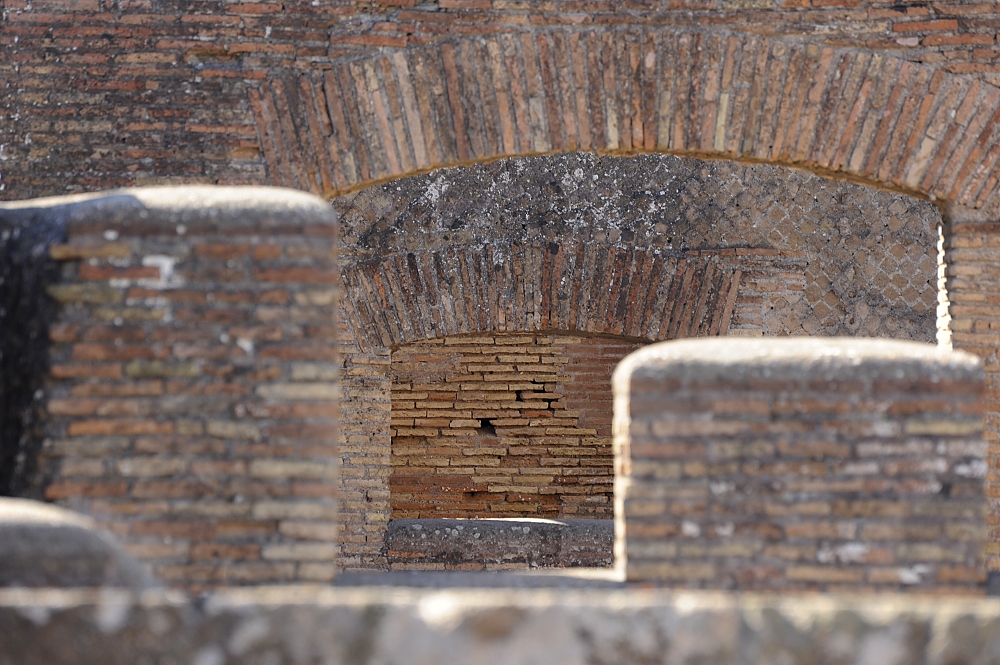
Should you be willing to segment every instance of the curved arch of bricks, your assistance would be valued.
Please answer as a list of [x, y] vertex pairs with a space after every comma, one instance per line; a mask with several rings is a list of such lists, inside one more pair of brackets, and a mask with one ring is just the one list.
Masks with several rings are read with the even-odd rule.
[[556, 329], [660, 340], [727, 333], [740, 286], [741, 264], [763, 256], [778, 255], [776, 250], [745, 251], [738, 259], [735, 250], [680, 258], [658, 251], [580, 243], [513, 244], [508, 254], [491, 248], [459, 247], [394, 255], [377, 264], [346, 267], [342, 273], [348, 296], [349, 319], [361, 348], [387, 349], [418, 340], [456, 334], [499, 331], [528, 332]]
[[749, 264], [773, 262], [779, 252], [765, 249], [737, 257], [735, 251], [678, 257], [661, 252], [585, 243], [514, 243], [504, 255], [489, 247], [460, 246], [431, 251], [392, 254], [379, 261], [343, 266], [341, 273], [345, 291], [341, 311], [345, 326], [340, 337], [344, 359], [342, 427], [343, 478], [339, 509], [344, 531], [340, 564], [348, 568], [386, 565], [379, 554], [391, 511], [387, 477], [392, 467], [392, 433], [390, 419], [393, 376], [390, 370], [392, 351], [406, 344], [439, 337], [481, 332], [528, 333], [551, 330], [604, 334], [655, 341], [685, 337], [721, 335], [728, 331], [740, 290], [742, 270]]
[[373, 183], [440, 167], [519, 155], [573, 151], [608, 153], [666, 152], [793, 165], [993, 211], [1000, 202], [1000, 141], [1000, 89], [983, 82], [877, 53], [820, 46], [789, 39], [668, 27], [633, 29], [579, 29], [562, 27], [484, 38], [470, 37], [340, 64], [328, 70], [276, 78], [249, 92], [270, 176], [276, 184], [332, 196]]

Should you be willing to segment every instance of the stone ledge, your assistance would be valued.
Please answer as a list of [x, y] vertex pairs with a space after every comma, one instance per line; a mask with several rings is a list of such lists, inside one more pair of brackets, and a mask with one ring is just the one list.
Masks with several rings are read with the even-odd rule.
[[307, 224], [314, 225], [336, 225], [338, 214], [322, 199], [302, 192], [272, 187], [232, 187], [190, 186], [186, 187], [159, 187], [123, 189], [99, 193], [0, 203], [0, 223], [22, 223], [27, 220], [60, 224], [79, 225], [103, 224], [110, 226], [158, 227], [170, 225], [209, 226], [224, 230], [228, 228], [265, 228]]
[[437, 567], [444, 569], [461, 564], [466, 570], [471, 565], [480, 565], [485, 569], [493, 568], [610, 567], [613, 562], [614, 520], [586, 519], [521, 519], [399, 519], [390, 521], [386, 535], [386, 555], [391, 568], [400, 569], [419, 566], [424, 568]]
[[648, 380], [680, 381], [682, 385], [730, 384], [748, 380], [763, 379], [770, 382], [782, 380], [823, 384], [823, 390], [829, 390], [831, 381], [871, 382], [877, 380], [889, 380], [895, 383], [917, 380], [981, 381], [984, 375], [979, 359], [971, 354], [921, 343], [880, 339], [784, 337], [767, 339], [739, 340], [716, 338], [681, 340], [647, 346], [626, 357], [615, 371], [613, 382], [617, 392], [627, 391], [631, 385]]
[[1000, 649], [1000, 601], [891, 595], [825, 596], [765, 596], [697, 592], [675, 593], [646, 590], [422, 590], [398, 588], [327, 589], [299, 587], [225, 591], [196, 604], [179, 595], [55, 590], [0, 590], [0, 663], [106, 665], [147, 662], [234, 663], [475, 663], [482, 665], [537, 662], [624, 665], [632, 663], [698, 663], [702, 665], [850, 663], [991, 663]]

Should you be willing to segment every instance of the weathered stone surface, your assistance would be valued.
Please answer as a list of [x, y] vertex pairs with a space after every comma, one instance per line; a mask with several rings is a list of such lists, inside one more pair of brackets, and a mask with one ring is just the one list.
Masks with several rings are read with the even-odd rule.
[[885, 595], [861, 597], [813, 596], [776, 597], [701, 593], [668, 593], [640, 590], [522, 590], [452, 589], [424, 590], [385, 587], [348, 589], [289, 588], [223, 592], [194, 605], [177, 596], [59, 591], [0, 591], [0, 665], [127, 665], [168, 662], [223, 665], [364, 665], [416, 663], [451, 663], [487, 665], [530, 663], [617, 665], [813, 665], [820, 663], [854, 663], [860, 665], [992, 665], [1000, 655], [1000, 603], [982, 600], [956, 600]]
[[512, 518], [508, 519], [398, 519], [390, 521], [386, 534], [386, 557], [392, 570], [418, 567], [424, 569], [496, 570], [500, 569], [566, 567], [610, 567], [613, 562], [614, 525], [612, 520], [588, 519], [546, 519]]
[[[142, 230], [148, 233], [167, 231], [183, 236], [187, 231], [213, 229], [224, 233], [237, 228], [265, 228], [280, 229], [295, 225], [336, 224], [336, 216], [316, 197], [291, 190], [269, 187], [228, 187], [189, 186], [185, 187], [154, 187], [114, 190], [105, 192], [0, 203], [0, 221], [30, 219], [38, 223], [44, 220], [57, 220], [79, 232], [89, 227], [98, 226], [104, 231]], [[62, 247], [57, 253], [66, 258], [82, 258]]]
[[0, 498], [0, 587], [124, 587], [138, 589], [154, 586], [155, 582], [146, 570], [108, 535], [98, 530], [87, 517], [50, 505], [22, 499]]

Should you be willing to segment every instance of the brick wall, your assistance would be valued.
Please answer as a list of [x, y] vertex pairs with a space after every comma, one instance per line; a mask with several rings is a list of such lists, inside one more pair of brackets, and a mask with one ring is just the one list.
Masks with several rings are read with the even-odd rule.
[[566, 409], [579, 412], [579, 426], [596, 430], [598, 436], [611, 438], [612, 431], [613, 397], [611, 391], [611, 375], [618, 364], [626, 355], [646, 344], [627, 339], [608, 337], [581, 338], [578, 343], [571, 343], [575, 338], [559, 338], [560, 342], [566, 344], [565, 349], [568, 359], [566, 366], [567, 381], [562, 384], [565, 394]]
[[335, 218], [323, 201], [292, 192], [265, 189], [179, 190], [126, 191], [74, 201], [55, 200], [0, 210], [0, 220], [29, 219], [58, 227], [66, 241], [49, 247], [50, 256], [61, 265], [62, 281], [49, 287], [48, 292], [62, 307], [52, 327], [45, 441], [41, 461], [44, 498], [83, 511], [112, 532], [163, 581], [195, 590], [218, 585], [330, 580], [334, 574], [337, 461], [336, 446], [339, 391], [333, 318], [337, 297], [337, 273], [334, 266]]
[[953, 221], [945, 237], [947, 286], [950, 303], [950, 341], [956, 347], [981, 358], [986, 375], [986, 408], [984, 436], [988, 445], [986, 456], [987, 468], [986, 491], [990, 509], [988, 518], [989, 540], [986, 546], [986, 564], [994, 577], [1000, 572], [1000, 439], [997, 434], [1000, 429], [1000, 410], [998, 406], [1000, 374], [997, 351], [999, 342], [995, 312], [995, 280], [1000, 271], [1000, 224], [984, 219], [968, 210], [954, 209], [950, 211]]
[[[157, 427], [178, 427], [176, 409], [204, 408], [212, 414], [181, 420], [233, 422], [286, 416], [251, 402], [247, 380], [322, 385], [332, 380], [342, 362], [340, 523], [314, 532], [325, 540], [311, 550], [317, 557], [334, 540], [341, 542], [340, 566], [353, 569], [385, 566], [380, 554], [390, 515], [392, 348], [456, 334], [498, 333], [615, 335], [652, 340], [705, 334], [778, 335], [792, 333], [886, 335], [922, 340], [934, 339], [934, 242], [937, 210], [918, 200], [778, 168], [649, 156], [626, 159], [562, 156], [508, 161], [403, 180], [335, 201], [334, 212], [343, 216], [342, 271], [347, 297], [341, 302], [335, 331], [325, 285], [299, 292], [253, 280], [251, 268], [289, 260], [304, 280], [327, 277], [306, 271], [324, 245], [276, 226], [207, 238], [174, 229], [131, 240], [107, 240], [97, 231], [86, 242], [112, 244], [119, 254], [74, 259], [65, 270], [64, 315], [102, 330], [107, 339], [84, 339], [76, 328], [56, 326], [58, 363], [86, 361], [72, 354], [112, 353], [120, 337], [124, 356], [69, 370], [86, 376], [59, 376], [54, 386], [57, 410], [69, 391], [97, 391], [103, 377], [118, 390], [163, 390], [165, 395], [132, 395], [126, 403], [138, 420], [163, 407]], [[42, 482], [73, 506], [89, 482], [123, 482], [119, 511], [132, 491], [178, 492], [176, 502], [143, 503], [150, 512], [185, 501], [183, 491], [244, 501], [234, 512], [247, 511], [247, 499], [234, 480], [192, 480], [181, 489], [168, 478], [124, 481], [112, 462], [90, 460], [82, 466], [51, 464]], [[195, 538], [175, 537], [174, 550], [150, 546], [160, 537], [151, 535], [144, 542], [159, 566], [192, 566], [185, 552]], [[243, 301], [218, 301], [218, 285], [250, 279]], [[332, 360], [320, 342], [293, 341], [336, 333], [342, 346], [341, 361]], [[193, 434], [192, 454], [217, 455], [219, 437]], [[204, 578], [236, 574], [238, 569], [203, 562], [191, 572]], [[57, 426], [113, 417], [82, 412], [58, 414]], [[232, 396], [203, 394], [212, 376], [235, 391]], [[259, 425], [262, 441], [285, 436], [275, 422]], [[111, 440], [131, 451], [140, 434]], [[128, 311], [119, 327], [115, 326], [114, 306]], [[150, 433], [141, 443], [155, 446], [164, 434]], [[90, 372], [121, 371], [121, 378], [94, 376]], [[110, 303], [75, 303], [80, 298], [108, 298]], [[240, 474], [246, 459], [230, 468]]]
[[616, 362], [643, 343], [627, 340], [545, 335], [496, 334], [449, 337], [410, 343], [392, 353], [392, 473], [389, 483], [392, 518], [467, 517], [612, 517], [611, 397], [610, 378]]
[[[0, 197], [12, 199], [121, 185], [171, 182], [274, 183], [331, 195], [438, 166], [542, 152], [667, 152], [789, 165], [994, 212], [1000, 205], [1000, 149], [997, 137], [996, 6], [987, 2], [909, 6], [864, 2], [799, 2], [513, 3], [497, 1], [412, 3], [333, 0], [268, 3], [86, 0], [79, 2], [3, 0], [0, 22]], [[572, 225], [553, 221], [570, 209], [550, 208], [518, 229], [469, 228], [461, 241], [444, 240], [447, 229], [401, 233], [391, 244], [375, 210], [388, 210], [393, 183], [347, 198], [369, 225], [353, 224], [372, 245], [346, 261], [348, 298], [343, 310], [345, 355], [344, 497], [346, 565], [371, 565], [388, 517], [389, 413], [388, 349], [414, 340], [482, 330], [533, 331], [548, 326], [663, 340], [692, 321], [680, 317], [675, 329], [659, 333], [675, 260], [742, 270], [731, 332], [879, 335], [915, 339], [933, 329], [933, 288], [921, 280], [933, 262], [933, 225], [895, 224], [912, 213], [926, 222], [933, 207], [878, 191], [851, 213], [858, 189], [828, 187], [780, 168], [739, 195], [706, 182], [694, 198], [705, 202], [704, 214], [688, 215], [697, 205], [657, 207], [662, 188], [638, 189], [616, 209], [642, 209], [655, 233], [628, 235], [600, 215], [577, 217]], [[571, 321], [576, 286], [605, 285], [610, 274], [619, 301], [588, 303], [587, 318]], [[538, 201], [565, 200], [588, 188], [565, 177], [522, 194]], [[647, 318], [627, 320], [633, 298], [654, 293], [657, 299]], [[498, 264], [510, 291], [475, 290]], [[531, 260], [522, 263], [473, 238], [478, 232]], [[420, 290], [439, 283], [440, 274], [459, 276], [443, 292]], [[739, 233], [723, 234], [720, 219], [733, 220]], [[500, 182], [481, 190], [505, 200]], [[779, 193], [765, 213], [755, 202]], [[672, 246], [668, 239], [680, 237], [704, 242]], [[467, 301], [477, 316], [449, 307]], [[550, 288], [566, 276], [570, 292]], [[738, 250], [759, 249], [752, 262]], [[577, 267], [593, 281], [574, 281]]]
[[[608, 272], [619, 284], [576, 302], [573, 289], [559, 290], [558, 253], [543, 245], [530, 258], [538, 264], [500, 266], [516, 279], [516, 293], [493, 292], [497, 308], [477, 306], [489, 291], [451, 245], [458, 269], [429, 273], [436, 294], [448, 294], [424, 310], [418, 289], [401, 289], [398, 281], [368, 282], [376, 287], [364, 298], [391, 298], [396, 311], [409, 313], [411, 327], [383, 312], [379, 328], [359, 328], [357, 290], [340, 302], [340, 326], [333, 327], [338, 274], [332, 263], [334, 214], [317, 200], [272, 192], [138, 192], [4, 207], [4, 219], [52, 226], [69, 240], [49, 250], [62, 267], [63, 281], [48, 290], [62, 304], [61, 319], [51, 328], [53, 365], [48, 392], [50, 410], [41, 484], [49, 497], [97, 516], [168, 580], [184, 580], [194, 588], [224, 583], [327, 579], [333, 572], [333, 543], [341, 540], [346, 568], [385, 566], [379, 556], [390, 512], [392, 352], [377, 341], [392, 330], [479, 334], [500, 322], [489, 317], [510, 311], [505, 333], [547, 337], [541, 322], [578, 321], [575, 337], [655, 320], [666, 335], [721, 331], [722, 312], [730, 311], [730, 331], [746, 297], [745, 312], [759, 311], [756, 325], [747, 319], [742, 333], [767, 333], [763, 277], [746, 266], [773, 261], [769, 273], [788, 295], [809, 276], [809, 251], [785, 264], [781, 249], [689, 249], [690, 260], [662, 250], [664, 261], [687, 261], [705, 270], [660, 272], [660, 287], [643, 286], [644, 273], [623, 268], [636, 265], [634, 249], [611, 246]], [[347, 254], [345, 276], [397, 255], [389, 244], [349, 244], [348, 251], [371, 254], [366, 262]], [[331, 346], [338, 335], [343, 344], [343, 426], [339, 449], [333, 447], [339, 361]], [[337, 489], [332, 470], [337, 457], [343, 460], [340, 525], [333, 526], [330, 498]], [[901, 216], [889, 253], [924, 222]], [[734, 276], [736, 300], [730, 307], [726, 281], [706, 277], [711, 270]], [[424, 242], [437, 231], [402, 234], [402, 242]], [[586, 262], [577, 274], [582, 283], [604, 278], [586, 274]], [[820, 218], [819, 234], [838, 227]], [[855, 235], [841, 231], [843, 246], [849, 248]], [[804, 265], [792, 278], [782, 266]], [[608, 314], [623, 302], [625, 318]], [[842, 186], [839, 201], [850, 199], [850, 186]], [[903, 199], [888, 194], [887, 211]], [[701, 223], [693, 216], [687, 224], [694, 234]], [[556, 315], [576, 307], [577, 319]], [[667, 226], [650, 234], [661, 243]], [[620, 233], [643, 228], [619, 223]], [[906, 319], [896, 319], [899, 331], [908, 331]], [[515, 215], [511, 227], [527, 231]], [[603, 233], [600, 221], [586, 232]], [[891, 232], [896, 216], [882, 222]], [[755, 278], [736, 280], [737, 271]]]
[[[996, 7], [994, 3], [908, 4], [784, 0], [627, 3], [520, 3], [501, 0], [418, 2], [333, 0], [248, 3], [214, 0], [192, 3], [175, 0], [3, 0], [0, 9], [0, 198], [14, 199], [140, 183], [274, 183], [330, 195], [439, 166], [542, 152], [665, 152], [787, 165], [989, 211], [1000, 210]], [[721, 261], [720, 249], [777, 251], [756, 255], [752, 274], [743, 272], [730, 329], [748, 334], [877, 335], [918, 340], [933, 328], [934, 299], [923, 276], [933, 269], [933, 226], [895, 225], [913, 212], [926, 221], [930, 204], [902, 204], [880, 191], [853, 212], [843, 213], [844, 194], [780, 169], [740, 195], [706, 186], [694, 197], [726, 213], [674, 216], [669, 206], [656, 209], [659, 188], [637, 189], [635, 200], [615, 207], [648, 211], [658, 233], [625, 238], [602, 216], [579, 216], [574, 224], [552, 223], [564, 211], [554, 206], [518, 233], [465, 229], [505, 240], [533, 262], [519, 265], [478, 241], [422, 245], [448, 232], [410, 234], [401, 251], [372, 252], [346, 268], [349, 296], [343, 311], [345, 355], [344, 518], [345, 566], [373, 566], [389, 511], [389, 348], [418, 339], [481, 330], [536, 330], [555, 313], [571, 329], [662, 339], [658, 323], [621, 317], [633, 295], [655, 293], [666, 303], [664, 269], [674, 259]], [[507, 311], [489, 309], [501, 296], [465, 287], [483, 283], [491, 265], [525, 271], [540, 284], [576, 267], [574, 251], [598, 286], [609, 273], [631, 288], [606, 310], [597, 302], [589, 320], [567, 323], [574, 298], [516, 278], [506, 281], [522, 291]], [[379, 202], [398, 182], [359, 193], [367, 234], [377, 246], [385, 237], [372, 210], [393, 208]], [[461, 277], [443, 294], [421, 291], [431, 267]], [[543, 202], [573, 188], [563, 179], [525, 194]], [[727, 240], [700, 246], [669, 246], [674, 237]], [[453, 302], [470, 302], [485, 321], [447, 308]], [[580, 236], [592, 223], [607, 235], [596, 243]], [[740, 233], [724, 234], [715, 228], [720, 219], [734, 220]], [[766, 214], [754, 203], [780, 191]], [[571, 237], [556, 253], [547, 253], [548, 241]], [[403, 297], [396, 274], [417, 291]], [[553, 273], [530, 272], [551, 263]]]
[[615, 373], [616, 560], [629, 581], [704, 588], [753, 589], [917, 589], [956, 593], [983, 593], [986, 502], [984, 498], [983, 373], [976, 357], [929, 345], [841, 338], [781, 340], [693, 340], [652, 345], [628, 357]]

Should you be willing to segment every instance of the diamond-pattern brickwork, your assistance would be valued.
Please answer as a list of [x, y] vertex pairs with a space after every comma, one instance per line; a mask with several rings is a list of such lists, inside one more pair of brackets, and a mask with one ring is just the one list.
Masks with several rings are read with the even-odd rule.
[[[395, 264], [382, 258], [390, 255], [435, 256], [457, 247], [492, 248], [495, 263], [504, 261], [512, 240], [541, 246], [553, 242], [623, 247], [631, 244], [675, 256], [742, 248], [777, 249], [783, 262], [771, 259], [772, 275], [750, 279], [751, 269], [744, 269], [744, 284], [764, 287], [758, 324], [768, 334], [892, 336], [927, 341], [934, 339], [937, 226], [941, 216], [932, 205], [909, 198], [778, 167], [703, 161], [651, 155], [625, 159], [580, 154], [506, 161], [401, 180], [333, 201], [342, 215], [345, 264], [364, 266], [383, 263], [382, 272], [400, 273]], [[796, 288], [779, 288], [773, 296], [765, 294], [775, 279], [796, 282]], [[657, 336], [656, 331], [631, 330], [625, 334]], [[463, 331], [441, 329], [436, 335]]]

